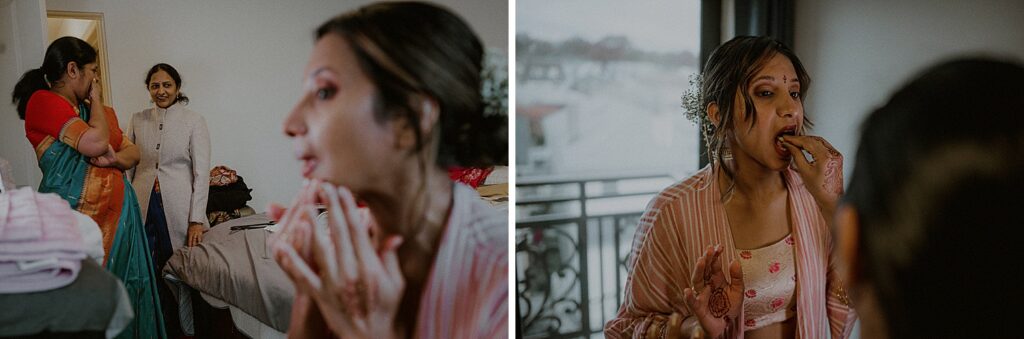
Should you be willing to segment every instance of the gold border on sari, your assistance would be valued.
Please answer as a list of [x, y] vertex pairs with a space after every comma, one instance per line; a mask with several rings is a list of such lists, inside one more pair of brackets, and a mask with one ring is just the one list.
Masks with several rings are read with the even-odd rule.
[[61, 129], [59, 136], [60, 141], [70, 146], [76, 150], [78, 150], [78, 143], [84, 134], [90, 127], [83, 119], [76, 117], [68, 120]]

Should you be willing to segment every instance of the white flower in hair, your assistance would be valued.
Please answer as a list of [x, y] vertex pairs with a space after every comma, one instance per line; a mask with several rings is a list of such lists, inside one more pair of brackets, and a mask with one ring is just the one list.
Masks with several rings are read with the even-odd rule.
[[481, 94], [484, 105], [484, 115], [497, 115], [508, 116], [508, 64], [507, 57], [503, 51], [489, 47], [485, 52], [481, 72]]
[[681, 95], [681, 104], [685, 117], [700, 128], [705, 141], [710, 141], [710, 137], [714, 130], [714, 127], [707, 114], [706, 109], [703, 104], [703, 99], [701, 91], [703, 77], [698, 73], [690, 76], [689, 83], [689, 88]]

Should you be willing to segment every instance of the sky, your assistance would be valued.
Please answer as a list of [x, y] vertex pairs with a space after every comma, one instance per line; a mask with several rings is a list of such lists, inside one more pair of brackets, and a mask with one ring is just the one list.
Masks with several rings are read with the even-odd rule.
[[698, 51], [699, 39], [700, 0], [636, 0], [632, 1], [612, 0], [517, 0], [516, 5], [516, 33], [554, 42], [560, 42], [574, 36], [579, 36], [592, 42], [609, 35], [626, 35], [633, 45], [642, 50], [654, 52], [674, 52], [683, 50]]

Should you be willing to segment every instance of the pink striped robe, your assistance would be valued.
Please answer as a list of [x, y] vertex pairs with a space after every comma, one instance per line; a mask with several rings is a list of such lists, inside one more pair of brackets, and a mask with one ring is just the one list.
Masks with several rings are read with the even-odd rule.
[[508, 217], [482, 200], [476, 191], [462, 184], [456, 184], [453, 192], [454, 198], [448, 224], [421, 300], [415, 331], [415, 338], [508, 338]]
[[[707, 166], [693, 176], [662, 191], [648, 206], [636, 230], [628, 266], [630, 274], [626, 281], [624, 301], [616, 317], [605, 325], [605, 335], [609, 338], [646, 338], [650, 330], [658, 331], [655, 338], [663, 334], [669, 316], [673, 311], [689, 317], [683, 298], [684, 289], [690, 286], [692, 267], [708, 245], [720, 244], [724, 245], [722, 262], [727, 264], [735, 259], [736, 251], [716, 179], [717, 172]], [[832, 268], [834, 264], [831, 252], [831, 235], [815, 201], [795, 172], [788, 168], [783, 174], [788, 192], [793, 237], [795, 241], [794, 253], [797, 276], [797, 338], [826, 338], [830, 331], [833, 339], [849, 337], [856, 314], [837, 297], [835, 292], [841, 282]], [[743, 338], [743, 331], [736, 331], [735, 337]], [[737, 324], [744, 324], [742, 314]]]

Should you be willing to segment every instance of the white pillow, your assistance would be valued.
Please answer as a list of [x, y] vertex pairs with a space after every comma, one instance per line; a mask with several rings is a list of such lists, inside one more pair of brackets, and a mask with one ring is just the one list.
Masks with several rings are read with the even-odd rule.
[[508, 176], [508, 166], [495, 166], [493, 170], [484, 181], [483, 185], [488, 185], [505, 183], [509, 183]]

